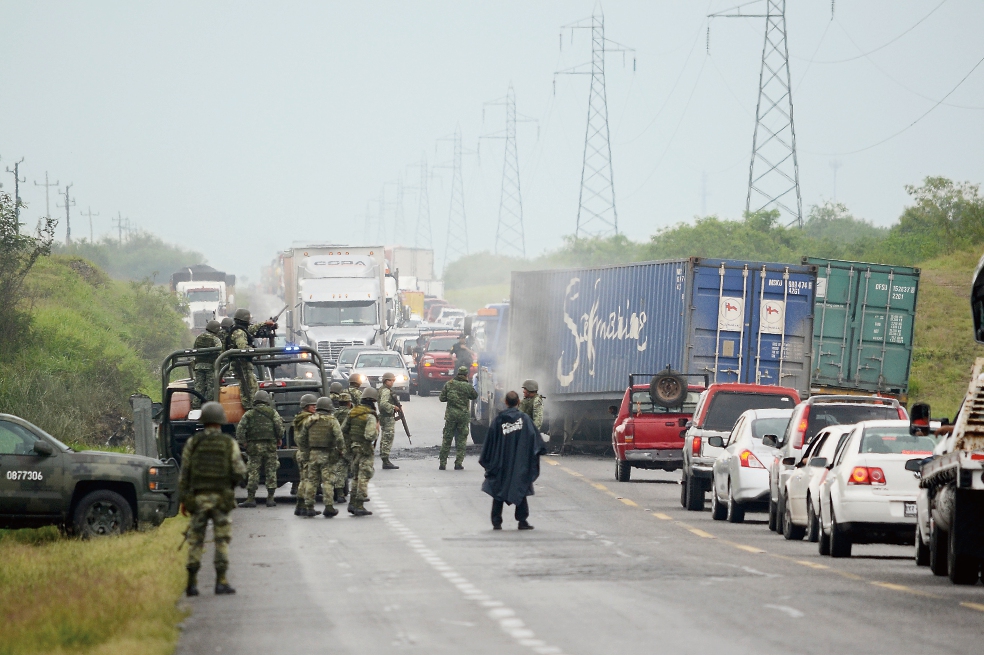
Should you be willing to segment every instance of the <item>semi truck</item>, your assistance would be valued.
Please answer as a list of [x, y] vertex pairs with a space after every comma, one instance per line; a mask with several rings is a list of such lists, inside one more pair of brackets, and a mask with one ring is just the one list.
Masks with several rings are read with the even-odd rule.
[[173, 273], [170, 279], [171, 292], [181, 297], [187, 304], [189, 313], [184, 319], [189, 328], [197, 332], [204, 331], [207, 322], [214, 319], [220, 319], [228, 314], [227, 308], [232, 307], [234, 302], [235, 277], [205, 264], [201, 264], [183, 268]]

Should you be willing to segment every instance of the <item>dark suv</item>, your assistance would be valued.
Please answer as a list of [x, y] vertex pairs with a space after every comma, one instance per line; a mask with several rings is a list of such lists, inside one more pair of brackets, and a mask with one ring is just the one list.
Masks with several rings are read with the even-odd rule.
[[868, 420], [909, 420], [906, 411], [895, 398], [868, 396], [833, 395], [816, 395], [798, 404], [795, 409], [785, 432], [775, 446], [780, 449], [774, 460], [766, 463], [770, 470], [769, 527], [779, 533], [783, 531], [782, 519], [785, 508], [785, 496], [779, 491], [785, 489], [787, 480], [799, 464], [804, 448], [809, 445], [817, 434], [826, 427], [837, 425], [849, 425]]

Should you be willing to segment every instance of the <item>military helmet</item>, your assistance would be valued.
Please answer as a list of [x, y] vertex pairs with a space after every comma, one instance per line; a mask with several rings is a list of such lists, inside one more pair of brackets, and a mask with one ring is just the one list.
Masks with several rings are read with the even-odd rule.
[[361, 396], [362, 400], [378, 401], [378, 391], [374, 388], [370, 387], [364, 391]]
[[245, 308], [240, 308], [236, 310], [234, 316], [234, 320], [240, 322], [249, 323], [251, 319], [251, 315], [249, 310]]
[[301, 396], [300, 401], [300, 406], [302, 409], [310, 405], [314, 405], [317, 403], [318, 397], [312, 393], [308, 393]]
[[350, 385], [356, 386], [361, 385], [362, 378], [359, 374], [353, 373], [349, 377], [349, 381]]
[[330, 388], [330, 393], [336, 393], [334, 394], [341, 393], [344, 389], [344, 385], [340, 382], [336, 381], [331, 383]]
[[387, 372], [382, 375], [381, 379], [382, 383], [390, 380], [396, 381], [396, 377], [394, 373], [390, 372]]
[[223, 424], [227, 423], [227, 419], [225, 411], [222, 405], [217, 402], [211, 401], [205, 403], [201, 409], [200, 422], [205, 425], [210, 424]]
[[212, 334], [218, 334], [221, 330], [221, 325], [219, 321], [213, 319], [207, 322], [206, 327], [206, 331]]
[[317, 411], [329, 412], [333, 410], [333, 405], [330, 397], [321, 397], [317, 399], [316, 406]]
[[523, 382], [522, 387], [523, 389], [532, 393], [538, 393], [538, 383], [534, 380], [528, 379]]
[[266, 391], [262, 390], [258, 390], [253, 396], [253, 403], [260, 403], [269, 405], [272, 401], [270, 394]]
[[230, 317], [226, 316], [220, 322], [220, 328], [227, 330], [234, 326], [234, 319]]
[[465, 366], [459, 366], [457, 370], [457, 374], [460, 376], [461, 375], [467, 375], [469, 369]]
[[352, 399], [350, 394], [344, 391], [339, 394], [339, 399], [340, 403], [351, 403]]

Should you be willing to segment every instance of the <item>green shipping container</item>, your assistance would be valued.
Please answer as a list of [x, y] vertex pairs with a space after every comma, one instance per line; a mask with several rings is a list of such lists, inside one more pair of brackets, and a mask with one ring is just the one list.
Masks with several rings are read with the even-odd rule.
[[818, 272], [815, 302], [812, 388], [820, 390], [854, 390], [883, 393], [903, 397], [907, 395], [911, 362], [917, 294], [920, 270], [916, 268], [804, 257], [803, 263], [817, 266]]

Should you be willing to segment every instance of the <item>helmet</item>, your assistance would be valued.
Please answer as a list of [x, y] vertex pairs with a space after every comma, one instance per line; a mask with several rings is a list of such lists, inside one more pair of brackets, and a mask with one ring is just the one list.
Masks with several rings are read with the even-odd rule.
[[458, 375], [467, 375], [469, 369], [465, 366], [459, 366], [457, 372]]
[[234, 326], [234, 319], [230, 317], [226, 316], [220, 322], [220, 327], [228, 331], [228, 330]]
[[223, 424], [227, 423], [227, 419], [225, 411], [222, 405], [217, 402], [211, 401], [205, 403], [201, 409], [200, 422], [203, 424]]
[[249, 310], [244, 308], [240, 308], [236, 310], [234, 316], [234, 320], [240, 322], [249, 323], [251, 319], [251, 315]]
[[362, 379], [360, 375], [353, 372], [349, 377], [349, 381], [350, 385], [356, 386], [361, 385]]
[[364, 391], [361, 396], [362, 400], [378, 401], [378, 391], [374, 388], [370, 387]]
[[523, 389], [532, 393], [538, 393], [538, 383], [534, 380], [528, 379], [523, 382], [522, 387]]
[[333, 409], [333, 405], [330, 397], [321, 397], [317, 399], [316, 406], [316, 410], [325, 412], [329, 412]]
[[331, 383], [330, 388], [330, 393], [340, 393], [345, 389], [341, 382], [336, 381]]
[[310, 405], [314, 405], [317, 403], [318, 397], [310, 393], [308, 393], [301, 396], [300, 401], [300, 407], [304, 408]]
[[396, 381], [396, 377], [394, 373], [390, 372], [387, 372], [382, 375], [381, 379], [382, 383], [390, 380]]
[[340, 403], [351, 403], [352, 399], [351, 400], [351, 395], [347, 392], [343, 391], [343, 392], [339, 394], [339, 399]]
[[253, 402], [256, 403], [266, 404], [268, 405], [271, 403], [272, 399], [270, 395], [267, 391], [262, 390], [258, 390], [253, 396]]
[[209, 321], [206, 325], [206, 331], [212, 334], [218, 334], [221, 330], [221, 325], [219, 321], [213, 319]]

